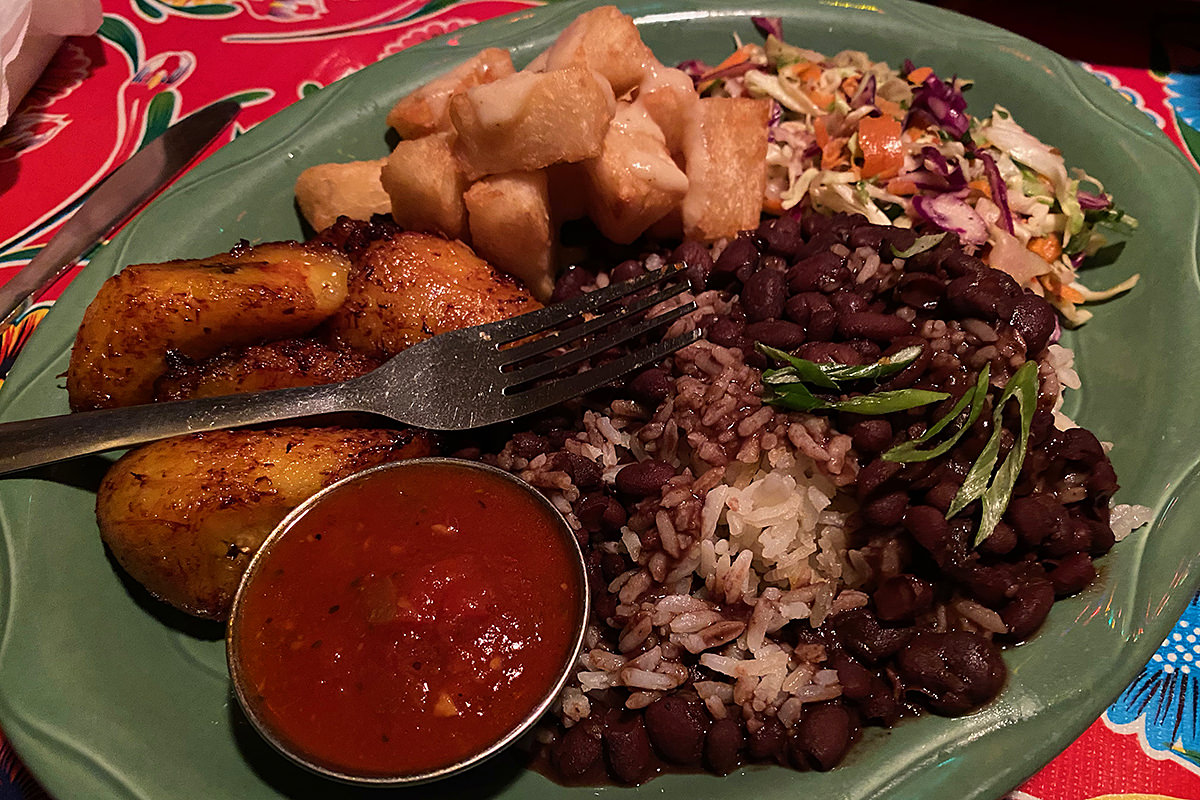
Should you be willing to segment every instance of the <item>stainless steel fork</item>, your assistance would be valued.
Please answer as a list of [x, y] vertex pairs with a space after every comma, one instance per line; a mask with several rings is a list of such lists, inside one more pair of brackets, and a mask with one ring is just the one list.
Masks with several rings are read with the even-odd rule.
[[[667, 324], [697, 308], [692, 301], [651, 317], [646, 312], [687, 289], [680, 266], [669, 266], [640, 277], [585, 294], [577, 298], [502, 321], [444, 333], [405, 350], [365, 376], [340, 383], [92, 411], [0, 424], [0, 474], [183, 434], [244, 426], [339, 412], [365, 412], [381, 415], [400, 423], [432, 430], [466, 430], [521, 417], [600, 387], [636, 369], [659, 360], [700, 337], [698, 331], [650, 344], [599, 365], [568, 373], [569, 368]], [[665, 284], [642, 297], [637, 294], [658, 284]]]

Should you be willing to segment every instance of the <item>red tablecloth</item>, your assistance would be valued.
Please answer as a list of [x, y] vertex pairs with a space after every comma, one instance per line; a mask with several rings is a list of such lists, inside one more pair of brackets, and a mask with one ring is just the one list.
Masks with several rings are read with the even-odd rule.
[[[87, 189], [173, 121], [217, 100], [234, 97], [244, 105], [236, 126], [246, 129], [313, 90], [393, 52], [484, 19], [535, 5], [524, 0], [409, 1], [369, 0], [325, 4], [324, 0], [103, 0], [106, 15], [99, 35], [68, 40], [0, 137], [0, 283], [19, 271], [77, 206]], [[1196, 673], [1200, 665], [1200, 603], [1195, 600], [1141, 675], [1089, 730], [1013, 796], [1025, 800], [1096, 800], [1100, 798], [1200, 798], [1200, 698]], [[1051, 25], [1061, 38], [1050, 43], [1072, 56], [1076, 44], [1101, 64], [1084, 65], [1151, 117], [1195, 163], [1200, 146], [1200, 75], [1151, 71], [1136, 58], [1125, 58], [1131, 48], [1089, 50], [1107, 41], [1087, 30], [1082, 38]], [[44, 795], [0, 736], [0, 799], [29, 800]], [[0, 379], [49, 304], [42, 302], [0, 338]], [[1176, 44], [1159, 48], [1159, 58], [1196, 52]], [[56, 297], [70, 275], [46, 296]], [[287, 58], [274, 57], [286, 44]]]

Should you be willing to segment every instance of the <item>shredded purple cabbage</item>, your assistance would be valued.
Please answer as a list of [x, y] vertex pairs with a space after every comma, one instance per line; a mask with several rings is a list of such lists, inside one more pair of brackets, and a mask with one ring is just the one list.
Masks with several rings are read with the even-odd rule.
[[701, 81], [713, 80], [740, 76], [752, 71], [764, 71], [763, 66], [749, 61], [745, 61], [720, 69], [707, 72], [701, 76]]
[[940, 194], [938, 195], [918, 195], [913, 197], [913, 207], [921, 217], [943, 230], [956, 233], [964, 244], [984, 245], [988, 239], [987, 225], [974, 209], [962, 199], [952, 194]]
[[[950, 83], [944, 82], [932, 72], [919, 88], [915, 89], [906, 127], [915, 118], [934, 121], [951, 136], [957, 139], [965, 135], [969, 129], [969, 117], [966, 112], [967, 104], [961, 92]], [[911, 62], [905, 62], [907, 68]]]
[[993, 202], [999, 208], [1004, 227], [1009, 234], [1015, 234], [1014, 223], [1009, 206], [1007, 196], [1007, 187], [1000, 174], [997, 166], [991, 155], [985, 152], [979, 152], [979, 156], [982, 160], [989, 183]]
[[875, 77], [872, 73], [862, 82], [850, 104], [851, 108], [857, 109], [866, 105], [874, 105], [876, 98], [876, 81]]
[[1079, 190], [1076, 196], [1081, 208], [1087, 210], [1103, 210], [1111, 207], [1112, 201], [1110, 197], [1106, 195], [1090, 192], [1083, 190]]
[[689, 76], [695, 82], [699, 82], [702, 76], [709, 72], [712, 68], [703, 62], [699, 60], [692, 59], [678, 63], [676, 68], [679, 69]]
[[752, 16], [751, 21], [764, 38], [768, 36], [773, 36], [778, 40], [783, 41], [782, 23], [782, 17], [772, 17]]
[[961, 166], [956, 159], [952, 167], [942, 152], [931, 146], [925, 146], [922, 150], [922, 155], [927, 173], [941, 181], [931, 181], [934, 185], [927, 188], [938, 188], [944, 191], [953, 192], [960, 192], [967, 188], [967, 182]]

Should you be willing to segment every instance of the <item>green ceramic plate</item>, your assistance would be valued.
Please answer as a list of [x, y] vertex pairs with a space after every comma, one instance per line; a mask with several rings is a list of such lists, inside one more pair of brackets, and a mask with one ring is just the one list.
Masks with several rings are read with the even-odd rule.
[[[752, 767], [729, 777], [668, 776], [635, 790], [606, 788], [602, 794], [700, 797], [995, 798], [1036, 771], [1085, 729], [1145, 663], [1196, 588], [1200, 559], [1193, 536], [1200, 509], [1195, 467], [1200, 438], [1189, 406], [1200, 387], [1197, 251], [1200, 179], [1149, 119], [1077, 66], [1030, 42], [975, 21], [919, 5], [770, 0], [740, 7], [725, 0], [664, 0], [626, 5], [664, 63], [699, 57], [713, 62], [730, 51], [733, 33], [754, 40], [749, 14], [782, 14], [790, 41], [830, 53], [856, 47], [897, 65], [905, 58], [977, 80], [968, 98], [978, 114], [1000, 101], [1030, 130], [1100, 179], [1143, 224], [1118, 260], [1090, 281], [1102, 287], [1140, 270], [1143, 280], [1131, 294], [1104, 307], [1079, 335], [1069, 335], [1087, 391], [1073, 394], [1066, 410], [1116, 446], [1112, 457], [1124, 485], [1118, 499], [1154, 506], [1157, 521], [1114, 548], [1094, 589], [1057, 605], [1037, 639], [1006, 654], [1012, 677], [1001, 698], [978, 714], [955, 721], [930, 717], [869, 733], [843, 766], [829, 774], [801, 774], [779, 768]], [[57, 798], [254, 798], [339, 796], [344, 791], [292, 769], [260, 743], [231, 704], [220, 630], [169, 614], [129, 583], [105, 555], [93, 519], [94, 487], [107, 460], [91, 459], [56, 468], [40, 477], [0, 481], [0, 724], [39, 779]], [[319, 162], [380, 157], [387, 152], [383, 116], [398, 96], [483, 46], [511, 47], [522, 64], [542, 48], [585, 6], [564, 3], [458, 31], [457, 46], [437, 41], [399, 53], [289, 108], [215, 154], [138, 217], [71, 286], [42, 325], [0, 392], [0, 417], [11, 420], [67, 411], [60, 376], [82, 312], [104, 278], [129, 263], [211, 255], [244, 238], [257, 242], [302, 234], [290, 195], [298, 171]], [[537, 798], [594, 796], [596, 789], [562, 789], [501, 759], [457, 781], [415, 791], [465, 797]]]

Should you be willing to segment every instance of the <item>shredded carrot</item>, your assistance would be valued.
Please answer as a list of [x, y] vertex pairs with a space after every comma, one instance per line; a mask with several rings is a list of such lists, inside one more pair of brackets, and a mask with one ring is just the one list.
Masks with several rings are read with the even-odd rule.
[[778, 72], [783, 76], [799, 80], [801, 79], [803, 72], [811, 66], [811, 62], [803, 61], [799, 61], [778, 68]]
[[1057, 238], [1052, 236], [1032, 238], [1027, 245], [1027, 249], [1034, 253], [1049, 263], [1057, 261], [1062, 254], [1062, 248]]
[[782, 206], [781, 197], [768, 195], [764, 197], [763, 204], [763, 210], [770, 214], [778, 216], [783, 214], [784, 210]]
[[905, 115], [905, 113], [898, 103], [881, 97], [877, 95], [874, 102], [875, 106], [885, 115], [897, 119], [902, 119]]
[[887, 182], [886, 187], [887, 191], [893, 194], [903, 196], [916, 194], [917, 188], [916, 184], [912, 180], [901, 178], [893, 178]]
[[1079, 291], [1068, 285], [1060, 283], [1050, 275], [1041, 275], [1038, 279], [1047, 291], [1070, 303], [1079, 304], [1085, 302], [1085, 298]]
[[822, 91], [814, 88], [807, 91], [808, 98], [819, 108], [826, 109], [830, 108], [834, 102], [835, 98], [832, 93]]
[[826, 145], [822, 148], [822, 155], [821, 168], [826, 170], [833, 169], [849, 162], [848, 155], [846, 151], [847, 137], [838, 137], [829, 140]]
[[800, 74], [800, 78], [805, 81], [814, 83], [818, 81], [823, 74], [823, 68], [818, 64], [811, 64]]
[[912, 71], [906, 76], [909, 81], [914, 84], [922, 84], [933, 72], [932, 68], [926, 66], [917, 68]]
[[851, 75], [844, 79], [839, 87], [846, 99], [852, 99], [858, 91], [860, 81], [858, 77]]
[[903, 147], [900, 139], [901, 125], [899, 121], [890, 117], [864, 117], [860, 120], [858, 128], [858, 143], [863, 155], [862, 174], [866, 177], [890, 178], [896, 176], [903, 166]]
[[703, 92], [713, 84], [716, 79], [710, 79], [708, 76], [715, 74], [722, 70], [747, 61], [756, 49], [754, 45], [747, 44], [739, 48], [715, 67], [701, 77], [697, 87], [698, 91]]
[[987, 180], [978, 179], [968, 183], [969, 188], [973, 189], [980, 194], [991, 199], [991, 187]]
[[823, 148], [827, 145], [830, 139], [830, 135], [827, 128], [827, 116], [817, 117], [814, 121], [814, 130], [815, 140], [818, 147]]

